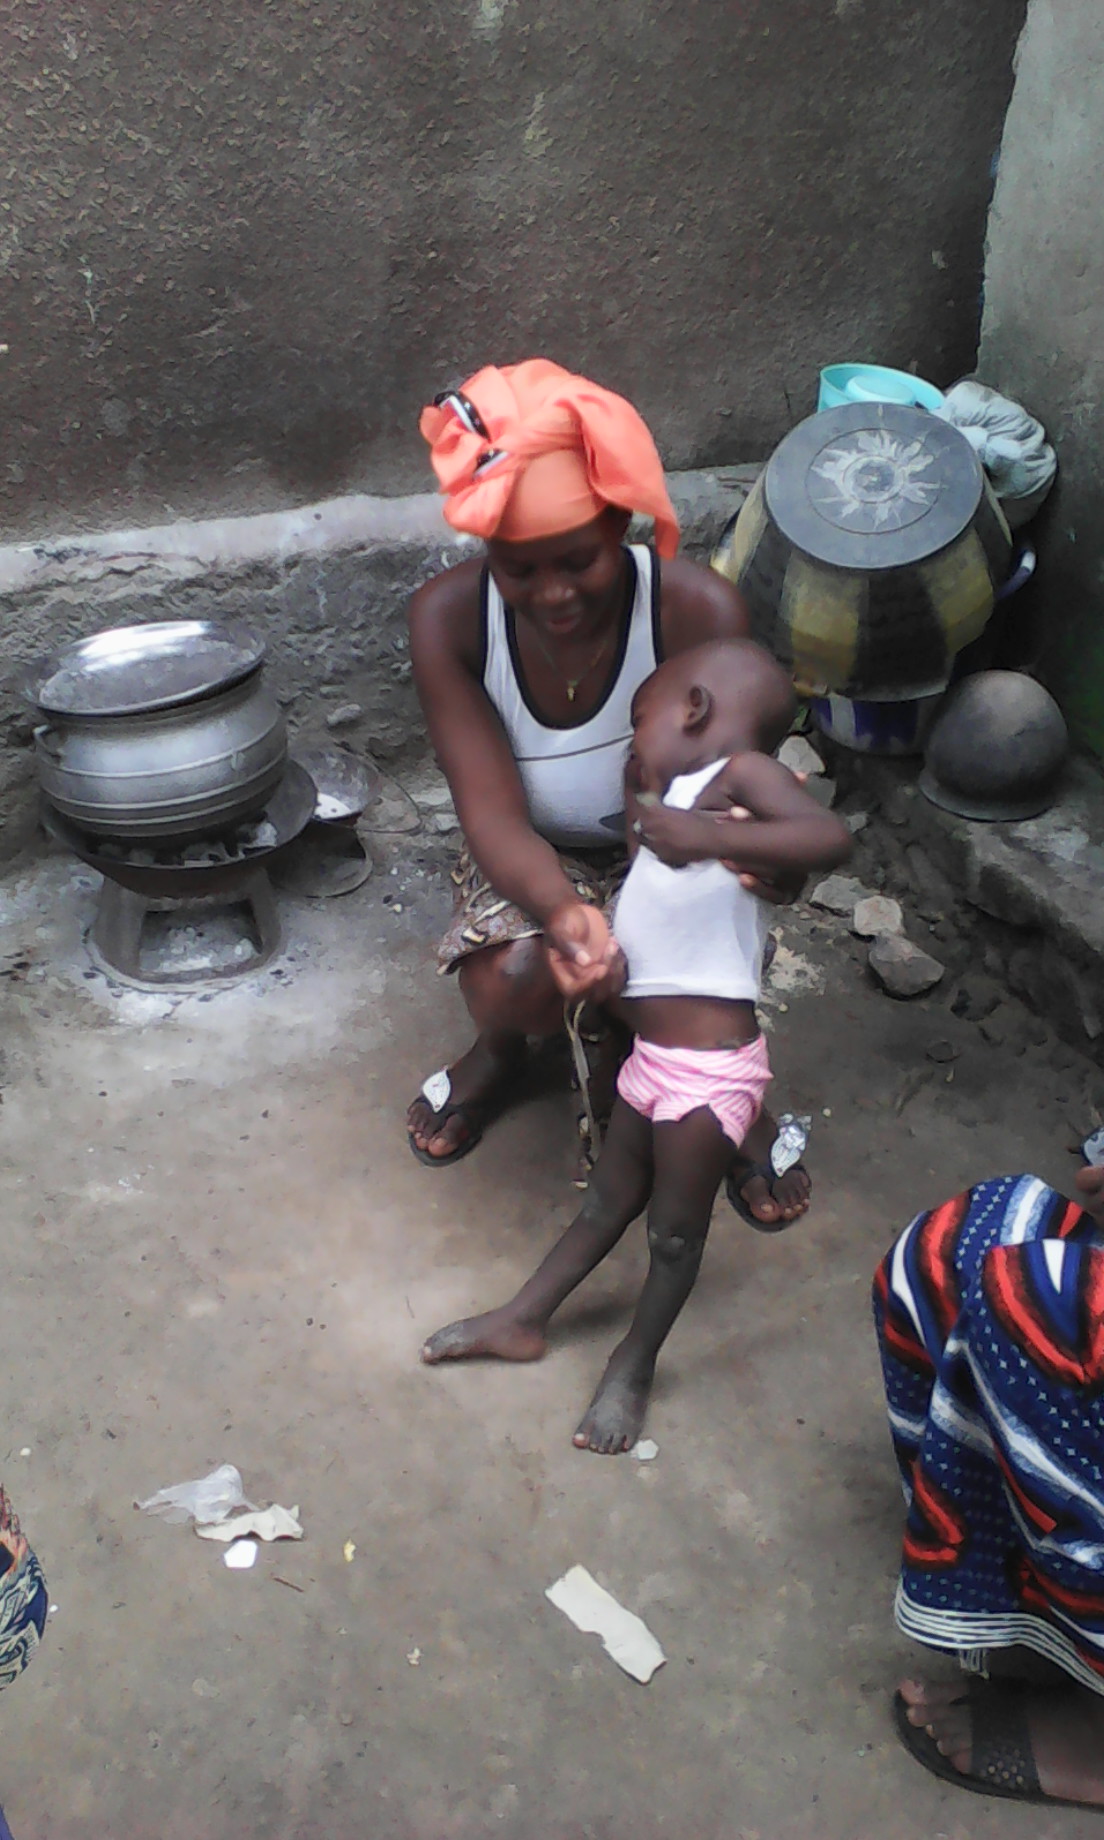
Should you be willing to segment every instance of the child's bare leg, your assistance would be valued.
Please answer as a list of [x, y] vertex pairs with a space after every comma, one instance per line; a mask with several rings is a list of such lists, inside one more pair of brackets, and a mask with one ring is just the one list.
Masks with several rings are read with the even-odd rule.
[[452, 1359], [487, 1357], [521, 1361], [538, 1359], [545, 1351], [545, 1330], [553, 1312], [614, 1246], [647, 1204], [652, 1178], [652, 1126], [619, 1098], [615, 1105], [607, 1135], [580, 1212], [529, 1280], [509, 1303], [494, 1311], [452, 1324], [434, 1334], [422, 1348], [421, 1359], [429, 1365]]
[[614, 1455], [632, 1448], [643, 1425], [658, 1354], [693, 1286], [701, 1261], [716, 1193], [731, 1161], [732, 1145], [711, 1111], [704, 1107], [681, 1120], [654, 1125], [654, 1185], [648, 1213], [649, 1272], [627, 1336], [613, 1352], [601, 1382], [573, 1438], [576, 1446]]
[[741, 1194], [753, 1214], [765, 1224], [794, 1220], [807, 1211], [811, 1200], [811, 1181], [804, 1168], [793, 1168], [781, 1177], [772, 1177], [770, 1181], [751, 1170], [751, 1165], [770, 1166], [770, 1153], [777, 1134], [777, 1123], [769, 1113], [763, 1109], [745, 1137], [739, 1154], [733, 1165], [733, 1173]]

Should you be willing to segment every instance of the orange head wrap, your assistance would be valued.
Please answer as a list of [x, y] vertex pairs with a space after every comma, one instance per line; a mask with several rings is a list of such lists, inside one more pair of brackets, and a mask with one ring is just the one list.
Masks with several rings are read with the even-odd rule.
[[654, 518], [656, 547], [662, 556], [674, 556], [679, 541], [678, 523], [666, 489], [662, 466], [652, 436], [636, 410], [623, 398], [542, 358], [511, 366], [485, 368], [421, 413], [420, 430], [432, 449], [432, 463], [446, 501], [443, 514], [454, 528], [480, 537], [522, 542], [565, 533], [591, 521], [610, 505]]

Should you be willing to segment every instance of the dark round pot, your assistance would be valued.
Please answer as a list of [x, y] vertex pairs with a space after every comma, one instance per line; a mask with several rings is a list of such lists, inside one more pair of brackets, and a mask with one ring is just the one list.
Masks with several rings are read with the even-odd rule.
[[984, 821], [1022, 821], [1039, 815], [1053, 803], [1068, 752], [1068, 734], [1060, 709], [1048, 691], [1031, 677], [1014, 672], [991, 669], [964, 680], [950, 691], [929, 733], [920, 787], [930, 801], [960, 816]]
[[993, 607], [995, 592], [1008, 576], [1012, 537], [973, 447], [957, 429], [919, 408], [872, 402], [823, 412], [802, 423], [779, 445], [739, 513], [722, 534], [711, 564], [741, 589], [749, 604], [754, 635], [790, 669], [801, 692], [879, 702], [926, 697], [946, 687], [958, 652], [982, 633]]

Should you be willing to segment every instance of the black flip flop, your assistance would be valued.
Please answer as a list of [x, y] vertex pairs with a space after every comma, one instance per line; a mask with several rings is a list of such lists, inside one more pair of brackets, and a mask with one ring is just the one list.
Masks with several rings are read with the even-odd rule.
[[[777, 1234], [796, 1226], [808, 1209], [790, 1219], [781, 1218], [773, 1222], [765, 1222], [757, 1217], [743, 1194], [744, 1187], [755, 1176], [761, 1177], [770, 1189], [780, 1179], [768, 1164], [744, 1162], [739, 1168], [730, 1170], [725, 1183], [726, 1198], [739, 1217], [755, 1230], [765, 1234]], [[808, 1172], [803, 1163], [790, 1166], [799, 1170], [808, 1177]]]
[[453, 1150], [438, 1157], [417, 1145], [408, 1130], [408, 1142], [412, 1153], [418, 1161], [429, 1167], [444, 1168], [453, 1165], [474, 1151], [482, 1140], [486, 1123], [481, 1109], [472, 1103], [456, 1102], [445, 1096], [440, 1105], [435, 1105], [432, 1096], [426, 1089], [435, 1080], [448, 1079], [447, 1068], [425, 1082], [417, 1097], [425, 1100], [431, 1109], [435, 1130], [440, 1130], [451, 1117], [459, 1114], [469, 1135]]
[[944, 1756], [925, 1728], [911, 1723], [906, 1702], [899, 1691], [894, 1695], [893, 1712], [897, 1734], [912, 1756], [938, 1779], [976, 1794], [1028, 1803], [1102, 1810], [1099, 1803], [1080, 1802], [1052, 1796], [1040, 1789], [1023, 1699], [1029, 1683], [1015, 1680], [969, 1683], [961, 1696], [969, 1704], [971, 1720], [971, 1772], [961, 1772]]

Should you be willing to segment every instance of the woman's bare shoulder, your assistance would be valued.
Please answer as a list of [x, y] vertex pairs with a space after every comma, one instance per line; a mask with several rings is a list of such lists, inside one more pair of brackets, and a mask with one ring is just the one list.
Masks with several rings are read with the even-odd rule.
[[661, 564], [661, 624], [665, 652], [669, 655], [715, 639], [742, 638], [750, 635], [750, 620], [746, 602], [741, 592], [713, 569], [680, 556]]
[[444, 571], [423, 584], [411, 597], [408, 610], [409, 626], [413, 640], [436, 645], [458, 657], [466, 657], [472, 648], [479, 649], [480, 636], [482, 559], [473, 558]]

